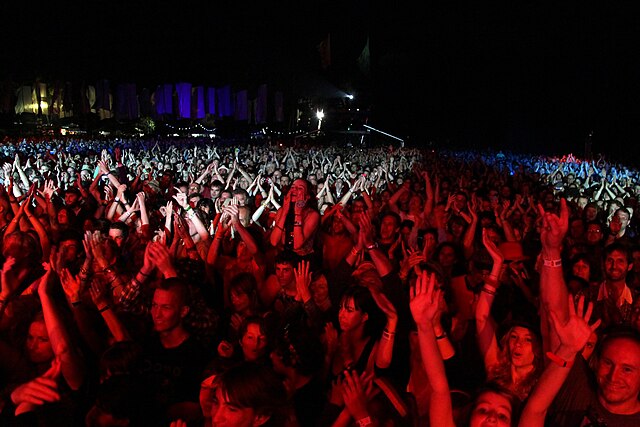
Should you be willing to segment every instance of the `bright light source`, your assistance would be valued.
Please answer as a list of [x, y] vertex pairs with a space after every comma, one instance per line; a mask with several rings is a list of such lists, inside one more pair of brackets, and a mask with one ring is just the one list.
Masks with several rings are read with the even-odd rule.
[[346, 94], [346, 97], [351, 100], [355, 99], [354, 98], [354, 95], [350, 94]]
[[320, 130], [323, 118], [324, 118], [324, 114], [323, 110], [318, 110], [317, 109], [316, 116], [318, 119], [318, 128], [316, 129]]

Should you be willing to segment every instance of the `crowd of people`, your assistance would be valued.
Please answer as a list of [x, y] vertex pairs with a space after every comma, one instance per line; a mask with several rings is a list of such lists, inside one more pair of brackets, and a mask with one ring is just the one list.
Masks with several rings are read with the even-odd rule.
[[227, 143], [209, 139], [51, 139], [5, 141], [1, 144], [0, 227], [2, 238], [0, 281], [0, 425], [173, 426], [544, 426], [640, 426], [640, 243], [635, 219], [640, 191], [640, 171], [605, 161], [485, 151], [327, 145], [309, 139], [295, 143]]

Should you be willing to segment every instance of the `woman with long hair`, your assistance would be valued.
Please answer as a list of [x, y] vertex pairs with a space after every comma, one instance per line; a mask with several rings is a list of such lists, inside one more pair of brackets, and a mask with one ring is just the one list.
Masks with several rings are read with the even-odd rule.
[[479, 295], [475, 315], [476, 319], [477, 337], [480, 351], [483, 356], [488, 381], [493, 381], [517, 395], [521, 400], [525, 400], [543, 369], [543, 361], [541, 345], [541, 341], [534, 326], [523, 322], [513, 322], [507, 331], [498, 342], [497, 335], [497, 326], [490, 314], [491, 308], [503, 270], [503, 256], [493, 242], [487, 237], [487, 233], [483, 231], [483, 242], [493, 260], [491, 274], [485, 279], [485, 283]]
[[451, 392], [434, 330], [434, 323], [439, 310], [439, 302], [442, 291], [436, 283], [436, 274], [423, 271], [410, 291], [410, 308], [417, 326], [420, 352], [425, 370], [432, 390], [429, 405], [428, 415], [431, 426], [448, 427], [462, 426], [477, 427], [485, 425], [494, 425], [503, 427], [516, 426], [517, 422], [520, 402], [518, 398], [501, 386], [489, 383], [475, 393], [466, 413], [462, 420], [455, 418]]
[[382, 294], [360, 285], [355, 285], [346, 289], [342, 296], [339, 308], [338, 317], [340, 332], [336, 332], [331, 325], [327, 327], [327, 339], [329, 343], [327, 357], [329, 378], [336, 377], [346, 369], [354, 369], [361, 373], [365, 371], [373, 373], [375, 368], [384, 369], [390, 367], [396, 330], [397, 318], [396, 310], [386, 297]]

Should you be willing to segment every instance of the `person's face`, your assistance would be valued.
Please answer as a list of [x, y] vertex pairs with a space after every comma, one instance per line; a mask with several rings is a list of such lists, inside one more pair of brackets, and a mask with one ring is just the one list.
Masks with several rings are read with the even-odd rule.
[[234, 312], [238, 313], [242, 313], [250, 308], [250, 299], [248, 295], [244, 292], [237, 288], [233, 288], [230, 293], [230, 301], [232, 305]]
[[412, 196], [410, 199], [409, 203], [409, 207], [410, 211], [421, 211], [422, 209], [422, 201], [420, 197], [418, 196]]
[[452, 235], [456, 237], [460, 237], [463, 233], [464, 232], [464, 228], [461, 223], [455, 221], [451, 223], [451, 231]]
[[186, 308], [181, 301], [179, 296], [175, 291], [157, 288], [154, 293], [151, 309], [151, 313], [155, 331], [160, 333], [169, 332], [181, 326], [182, 320], [186, 313]]
[[318, 278], [310, 284], [310, 289], [312, 293], [313, 298], [316, 303], [325, 301], [329, 298], [328, 285], [327, 279], [323, 275]]
[[368, 314], [364, 313], [360, 310], [355, 308], [354, 302], [352, 298], [346, 298], [342, 300], [339, 311], [339, 321], [340, 327], [342, 331], [350, 331], [355, 329], [364, 323], [368, 318]]
[[246, 190], [248, 188], [249, 184], [249, 183], [245, 177], [240, 177], [238, 180], [238, 186], [241, 188]]
[[307, 191], [307, 187], [305, 183], [301, 180], [295, 180], [291, 186], [290, 190], [291, 192], [291, 200], [295, 202], [296, 201], [306, 201], [308, 198]]
[[623, 230], [628, 226], [630, 218], [628, 213], [621, 211], [616, 212], [616, 216], [619, 221], [621, 226], [621, 230]]
[[49, 338], [45, 323], [42, 321], [36, 321], [30, 324], [27, 336], [26, 344], [27, 356], [32, 363], [43, 363], [52, 360], [54, 356], [53, 350]]
[[615, 250], [606, 256], [605, 261], [605, 274], [607, 279], [611, 281], [625, 280], [626, 275], [630, 268], [627, 258], [626, 254], [620, 251]]
[[456, 257], [455, 252], [453, 248], [449, 246], [443, 246], [439, 253], [438, 260], [441, 265], [445, 267], [449, 267], [453, 265]]
[[275, 265], [275, 273], [278, 281], [281, 287], [285, 287], [291, 284], [295, 279], [294, 274], [294, 270], [292, 265], [288, 263], [280, 263]]
[[64, 265], [77, 259], [81, 251], [81, 246], [79, 242], [72, 240], [68, 240], [60, 242], [58, 250], [62, 261]]
[[198, 184], [194, 183], [190, 184], [188, 189], [189, 191], [188, 195], [200, 193], [200, 187]]
[[583, 348], [581, 352], [583, 357], [585, 360], [589, 360], [589, 359], [593, 353], [594, 350], [597, 342], [598, 337], [596, 333], [592, 332], [587, 342]]
[[599, 226], [594, 224], [590, 224], [587, 228], [587, 242], [592, 243], [590, 244], [595, 244], [601, 241], [603, 237], [603, 234], [601, 229]]
[[287, 176], [282, 176], [279, 181], [280, 181], [280, 185], [284, 187], [289, 185], [290, 183], [290, 178]]
[[634, 404], [637, 399], [640, 392], [640, 344], [629, 339], [621, 338], [617, 338], [606, 344], [598, 361], [596, 369], [596, 377], [598, 385], [598, 394], [601, 401], [609, 405], [615, 405]]
[[570, 229], [571, 236], [575, 238], [579, 238], [583, 236], [585, 231], [584, 227], [584, 223], [580, 220], [576, 220], [571, 222]]
[[597, 214], [597, 210], [595, 207], [591, 206], [587, 207], [585, 207], [585, 217], [587, 220], [588, 221], [592, 221], [596, 219]]
[[216, 390], [214, 402], [212, 406], [212, 425], [219, 427], [256, 427], [265, 423], [269, 418], [257, 414], [253, 408], [243, 408], [236, 405], [229, 401], [228, 397], [219, 386]]
[[467, 201], [466, 197], [462, 194], [457, 194], [454, 199], [453, 205], [454, 205], [456, 211], [464, 209], [466, 206]]
[[60, 209], [57, 214], [58, 222], [61, 225], [67, 225], [69, 222], [68, 215], [68, 211], [65, 209]]
[[246, 195], [243, 193], [237, 193], [239, 194], [235, 194], [233, 197], [237, 200], [238, 206], [245, 206], [247, 201], [246, 199]]
[[380, 231], [380, 236], [382, 241], [388, 241], [394, 239], [397, 231], [398, 231], [398, 225], [396, 219], [390, 216], [386, 216], [381, 220]]
[[113, 240], [118, 246], [119, 247], [121, 247], [124, 242], [125, 239], [123, 231], [119, 229], [110, 228], [108, 231], [108, 235], [109, 239]]
[[590, 280], [590, 265], [585, 260], [581, 259], [574, 263], [574, 264], [572, 268], [572, 272], [574, 276], [580, 277], [588, 281]]
[[344, 224], [341, 218], [338, 218], [334, 216], [333, 218], [332, 225], [332, 231], [334, 234], [338, 234], [342, 233], [345, 229]]
[[493, 426], [508, 427], [511, 425], [511, 404], [507, 398], [499, 394], [489, 391], [481, 394], [478, 398], [472, 412], [469, 427], [476, 427]]
[[534, 359], [533, 344], [534, 337], [530, 331], [526, 328], [516, 326], [511, 329], [508, 339], [509, 352], [511, 357], [511, 362], [514, 366], [519, 367], [529, 366], [533, 364]]
[[78, 195], [74, 193], [71, 193], [67, 192], [64, 197], [65, 201], [65, 205], [70, 206], [74, 206], [78, 203], [79, 199]]
[[210, 188], [211, 198], [214, 199], [220, 197], [221, 191], [222, 190], [221, 187], [217, 186], [213, 186]]
[[252, 323], [247, 326], [246, 333], [242, 336], [240, 343], [244, 356], [245, 360], [250, 361], [254, 361], [264, 355], [267, 343], [266, 337], [260, 329], [260, 325]]
[[578, 206], [580, 209], [584, 209], [586, 206], [588, 202], [588, 199], [585, 197], [579, 197], [577, 202]]

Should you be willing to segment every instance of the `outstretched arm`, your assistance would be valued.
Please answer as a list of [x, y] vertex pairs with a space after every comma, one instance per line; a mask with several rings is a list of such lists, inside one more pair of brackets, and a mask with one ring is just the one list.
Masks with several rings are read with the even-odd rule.
[[561, 322], [555, 312], [549, 312], [550, 322], [560, 342], [560, 346], [552, 353], [547, 353], [553, 363], [548, 364], [529, 397], [519, 423], [520, 427], [543, 427], [548, 408], [557, 394], [568, 376], [576, 356], [582, 349], [587, 342], [591, 334], [600, 325], [600, 319], [590, 326], [588, 322], [592, 313], [593, 306], [590, 302], [584, 314], [584, 297], [579, 298], [577, 313], [572, 297], [568, 296], [566, 304], [569, 315], [566, 323]]
[[[71, 338], [53, 298], [50, 294], [57, 275], [53, 270], [53, 262], [45, 264], [46, 273], [42, 279], [38, 288], [38, 293], [42, 306], [45, 323], [53, 350], [57, 359], [60, 363], [62, 375], [73, 390], [77, 390], [82, 386], [85, 376], [85, 368], [84, 361], [80, 354], [79, 350], [73, 345]], [[52, 262], [54, 256], [52, 251]]]
[[417, 326], [419, 342], [419, 346], [424, 368], [432, 390], [429, 406], [429, 417], [431, 426], [454, 427], [453, 411], [449, 386], [443, 361], [438, 347], [433, 325], [433, 321], [438, 311], [438, 302], [442, 291], [436, 285], [436, 273], [429, 275], [424, 270], [410, 291], [410, 308]]

